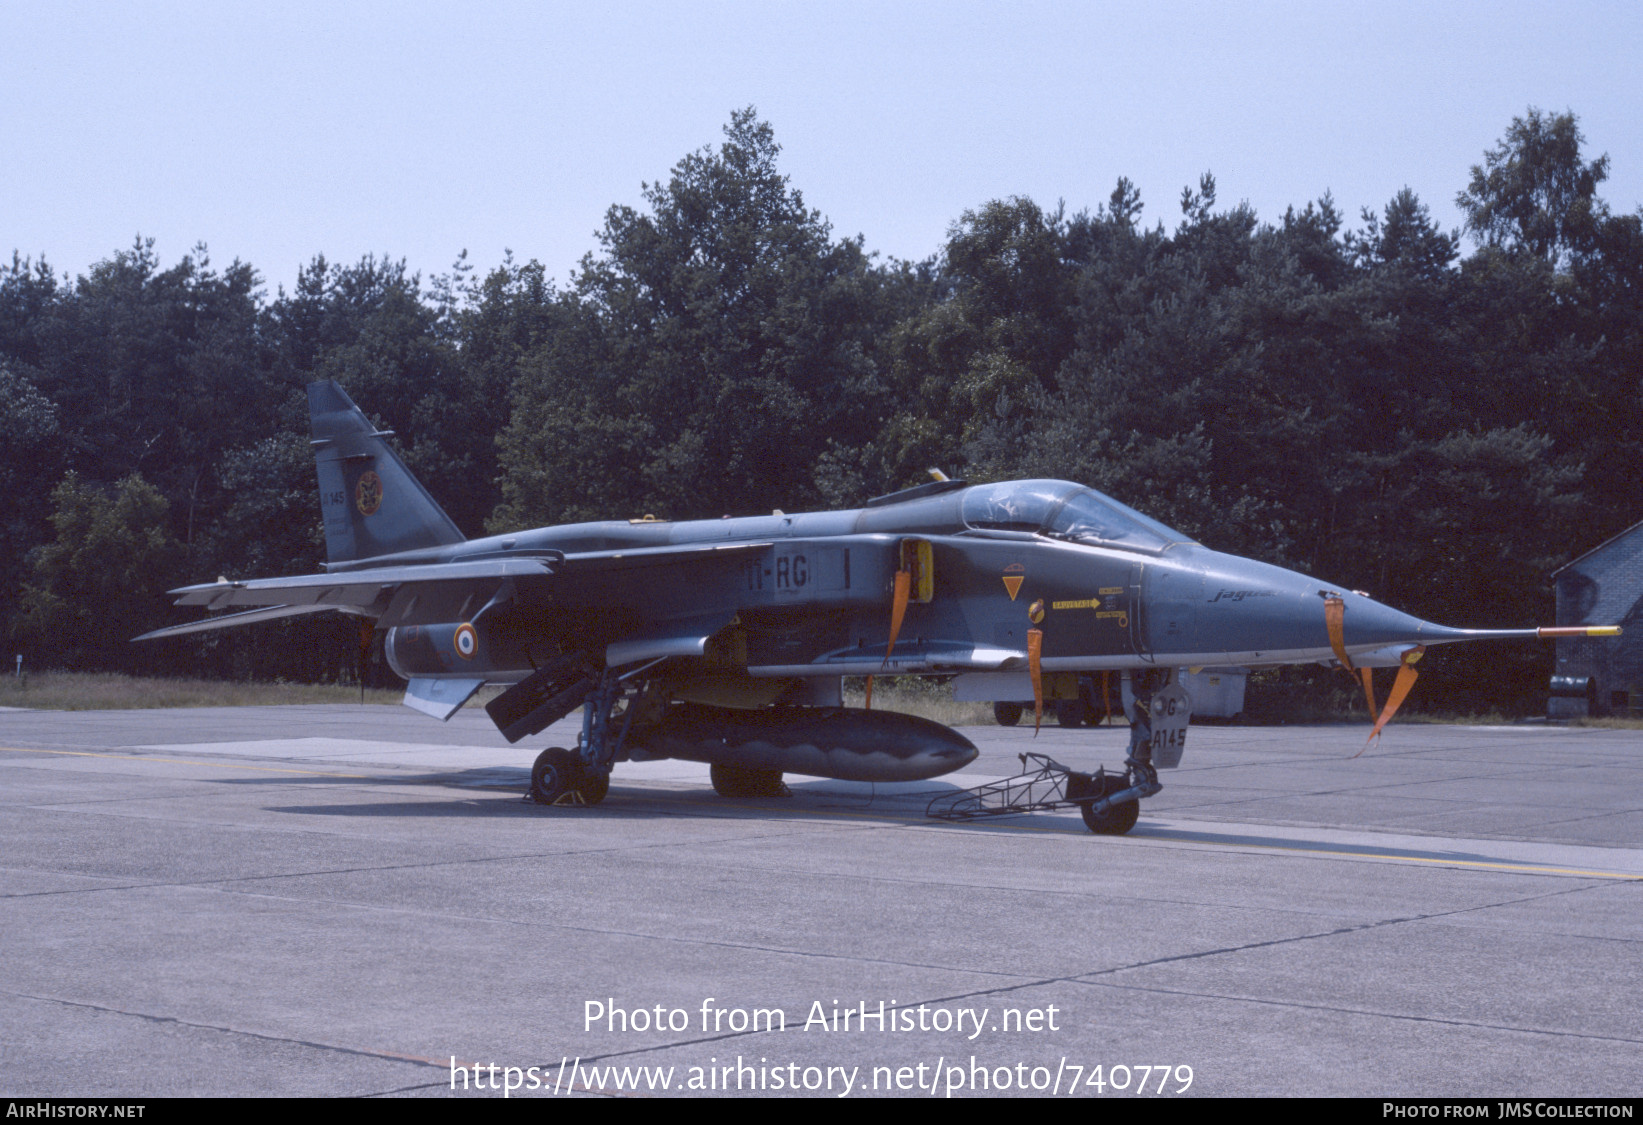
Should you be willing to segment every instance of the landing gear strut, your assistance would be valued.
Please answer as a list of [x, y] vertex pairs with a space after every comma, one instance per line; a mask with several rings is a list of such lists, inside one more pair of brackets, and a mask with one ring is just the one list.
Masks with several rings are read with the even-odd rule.
[[[1149, 669], [1125, 675], [1126, 686], [1134, 697], [1127, 701], [1130, 724], [1130, 740], [1125, 760], [1127, 788], [1150, 789], [1149, 795], [1162, 789], [1153, 760], [1154, 742], [1152, 712], [1162, 687], [1174, 680], [1174, 671]], [[1083, 818], [1091, 832], [1099, 834], [1125, 834], [1132, 828], [1138, 819], [1139, 799], [1119, 804], [1103, 799], [1080, 807]], [[1108, 798], [1113, 794], [1097, 793], [1098, 798]]]
[[611, 768], [632, 721], [633, 711], [631, 707], [625, 712], [619, 728], [614, 727], [613, 721], [615, 707], [625, 694], [625, 685], [616, 672], [606, 669], [597, 685], [584, 701], [583, 730], [578, 742], [581, 775], [576, 782], [576, 790], [583, 803], [597, 806], [608, 793]]
[[616, 709], [628, 692], [626, 680], [651, 667], [647, 665], [624, 676], [612, 670], [605, 669], [583, 700], [583, 727], [575, 749], [549, 748], [538, 756], [532, 770], [529, 799], [541, 804], [575, 804], [591, 806], [600, 804], [608, 794], [612, 764], [617, 758], [632, 724], [635, 709], [632, 704], [618, 715]]

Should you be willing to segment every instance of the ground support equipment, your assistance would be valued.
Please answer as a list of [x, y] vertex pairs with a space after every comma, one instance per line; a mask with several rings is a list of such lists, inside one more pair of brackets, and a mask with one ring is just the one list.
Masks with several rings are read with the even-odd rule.
[[1107, 773], [1102, 766], [1094, 774], [1073, 770], [1042, 754], [1026, 753], [1018, 755], [1026, 772], [1006, 779], [935, 798], [926, 809], [930, 817], [953, 821], [1077, 807], [1091, 831], [1103, 834], [1122, 834], [1135, 825], [1139, 800], [1159, 792], [1162, 787], [1150, 767], [1132, 761], [1124, 774]]

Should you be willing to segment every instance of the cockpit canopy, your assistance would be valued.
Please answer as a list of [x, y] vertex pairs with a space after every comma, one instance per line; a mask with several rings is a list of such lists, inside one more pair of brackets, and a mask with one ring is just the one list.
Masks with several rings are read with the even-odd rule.
[[1190, 538], [1096, 491], [1074, 483], [1055, 480], [1028, 480], [970, 487], [962, 498], [962, 519], [968, 528], [983, 531], [996, 530], [1037, 533], [1082, 542], [1156, 553], [1174, 543], [1191, 542]]

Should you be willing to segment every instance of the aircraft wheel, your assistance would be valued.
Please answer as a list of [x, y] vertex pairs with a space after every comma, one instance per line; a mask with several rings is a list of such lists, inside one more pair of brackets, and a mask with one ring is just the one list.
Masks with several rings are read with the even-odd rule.
[[544, 750], [536, 759], [531, 771], [531, 796], [539, 804], [551, 805], [558, 803], [576, 787], [581, 778], [581, 765], [579, 757], [573, 751], [555, 747]]
[[[1139, 800], [1116, 805], [1099, 814], [1092, 813], [1092, 805], [1083, 805], [1080, 810], [1087, 828], [1094, 834], [1120, 835], [1125, 834], [1133, 828], [1138, 820]], [[1101, 796], [1121, 791], [1129, 785], [1123, 776], [1105, 775], [1102, 779]]]
[[610, 776], [608, 772], [584, 772], [576, 784], [576, 790], [580, 795], [583, 803], [589, 806], [601, 804], [608, 794], [610, 783]]
[[787, 797], [792, 794], [782, 781], [782, 771], [755, 769], [727, 763], [712, 763], [710, 767], [710, 777], [715, 790], [721, 797], [736, 798]]
[[1024, 710], [1021, 704], [1010, 702], [995, 702], [993, 709], [995, 720], [999, 725], [1009, 727], [1015, 726], [1020, 722]]
[[1059, 725], [1063, 727], [1076, 728], [1083, 726], [1085, 721], [1086, 711], [1085, 705], [1082, 700], [1062, 700], [1055, 704], [1056, 717]]

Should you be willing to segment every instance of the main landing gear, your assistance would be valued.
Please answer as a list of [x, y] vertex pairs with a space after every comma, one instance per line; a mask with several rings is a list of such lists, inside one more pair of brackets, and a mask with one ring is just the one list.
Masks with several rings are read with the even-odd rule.
[[[657, 660], [622, 674], [606, 668], [588, 690], [573, 684], [574, 690], [583, 691], [583, 727], [574, 749], [555, 747], [544, 750], [534, 762], [527, 799], [543, 805], [599, 805], [608, 795], [612, 763], [626, 758], [625, 748], [637, 720], [642, 730], [656, 722], [666, 701], [648, 692], [644, 674], [661, 661]], [[720, 796], [747, 799], [791, 796], [781, 770], [755, 768], [727, 762], [711, 763], [711, 782]], [[516, 721], [534, 731], [564, 715], [575, 702], [555, 681], [536, 692], [536, 696], [553, 696], [544, 704], [531, 697], [518, 710], [535, 707]], [[572, 675], [583, 666], [573, 662]]]
[[615, 715], [616, 706], [626, 695], [624, 678], [607, 669], [583, 702], [583, 728], [575, 750], [554, 747], [544, 750], [533, 763], [529, 799], [544, 805], [599, 805], [608, 794], [611, 768], [632, 724], [635, 708], [631, 705], [619, 716]]
[[576, 751], [555, 747], [542, 751], [532, 767], [530, 798], [538, 803], [548, 805], [563, 804], [596, 805], [603, 801], [609, 790], [609, 771], [599, 775], [589, 772]]

